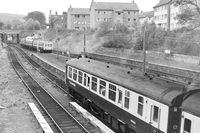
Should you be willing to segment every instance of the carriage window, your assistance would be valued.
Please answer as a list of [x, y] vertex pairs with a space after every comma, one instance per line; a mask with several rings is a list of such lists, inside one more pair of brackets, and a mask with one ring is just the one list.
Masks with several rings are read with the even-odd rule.
[[73, 78], [76, 82], [77, 78], [77, 70], [75, 69], [73, 69]]
[[82, 84], [83, 74], [83, 72], [79, 71], [78, 73], [79, 77], [78, 75], [79, 79], [78, 77], [78, 82]]
[[72, 78], [72, 69], [73, 68], [69, 67], [69, 77]]
[[144, 100], [143, 97], [139, 96], [138, 99], [138, 108], [137, 112], [141, 117], [143, 114], [143, 104]]
[[158, 122], [159, 110], [160, 109], [156, 106], [154, 106], [153, 109], [153, 120], [154, 122]]
[[100, 81], [99, 90], [99, 94], [103, 95], [104, 97], [106, 94], [106, 82], [101, 80]]
[[97, 78], [93, 77], [92, 78], [92, 88], [91, 89], [95, 91], [97, 91]]
[[119, 90], [119, 91], [118, 103], [120, 103], [121, 105], [122, 101], [122, 90]]
[[125, 93], [125, 105], [124, 103], [125, 108], [129, 109], [129, 104], [130, 92], [126, 90]]
[[84, 76], [84, 86], [86, 86], [86, 85], [87, 81], [86, 83], [87, 79], [87, 75], [85, 73]]
[[190, 120], [186, 118], [185, 117], [184, 126], [184, 132], [182, 133], [191, 133], [191, 120]]
[[109, 84], [109, 99], [110, 99], [115, 102], [116, 96], [116, 86]]

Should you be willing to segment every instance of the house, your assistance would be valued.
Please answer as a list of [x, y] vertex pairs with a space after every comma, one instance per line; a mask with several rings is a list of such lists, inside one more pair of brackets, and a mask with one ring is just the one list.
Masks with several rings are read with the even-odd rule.
[[155, 19], [154, 21], [157, 27], [162, 28], [166, 30], [173, 30], [181, 27], [179, 26], [181, 25], [179, 25], [177, 20], [174, 18], [178, 15], [176, 14], [179, 14], [181, 10], [180, 11], [180, 6], [175, 5], [175, 1], [177, 0], [159, 0], [159, 3], [158, 4], [154, 6], [154, 19]]
[[82, 29], [86, 29], [90, 28], [90, 17], [89, 8], [72, 8], [71, 5], [68, 9], [67, 21], [68, 19], [67, 25], [68, 29], [76, 29], [80, 30]]
[[92, 2], [89, 11], [90, 9], [90, 28], [97, 28], [101, 22], [112, 21], [110, 22], [126, 24], [125, 25], [130, 28], [135, 28], [137, 25], [139, 21], [139, 9], [137, 5], [134, 1], [131, 3], [127, 3], [109, 2], [95, 2], [92, 0]]
[[55, 27], [54, 26], [52, 26], [56, 24], [54, 23], [59, 24], [63, 27], [61, 28], [67, 28], [67, 12], [63, 12], [63, 14], [59, 15], [58, 14], [56, 11], [55, 14], [52, 14], [52, 12], [50, 9], [49, 19], [49, 23], [51, 28]]
[[145, 22], [150, 23], [154, 22], [154, 12], [153, 11], [149, 11], [147, 12], [143, 12], [139, 13], [139, 21], [141, 25], [145, 23]]

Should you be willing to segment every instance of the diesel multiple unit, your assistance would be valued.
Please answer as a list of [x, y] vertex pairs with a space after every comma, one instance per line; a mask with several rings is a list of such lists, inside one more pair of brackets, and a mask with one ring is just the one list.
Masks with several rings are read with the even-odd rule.
[[28, 48], [39, 52], [52, 52], [53, 47], [53, 43], [48, 41], [42, 40], [38, 38], [28, 37], [21, 39], [21, 46], [26, 47], [24, 48]]
[[155, 76], [144, 75], [137, 71], [101, 62], [85, 58], [73, 59], [66, 62], [66, 83], [68, 84], [70, 93], [77, 99], [87, 108], [94, 112], [99, 118], [110, 126], [115, 132], [126, 133], [199, 133], [200, 129], [200, 90], [198, 86], [194, 85], [188, 85], [188, 86]]

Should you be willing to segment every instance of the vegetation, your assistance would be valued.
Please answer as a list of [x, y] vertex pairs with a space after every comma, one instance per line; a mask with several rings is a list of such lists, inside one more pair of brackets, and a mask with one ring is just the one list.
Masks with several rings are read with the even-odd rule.
[[105, 42], [101, 45], [104, 47], [111, 48], [130, 48], [132, 43], [130, 42], [132, 41], [129, 36], [129, 31], [128, 26], [127, 28], [124, 24], [118, 23], [114, 23], [110, 21], [106, 21], [108, 22], [104, 22], [100, 23], [100, 26], [97, 32], [97, 39], [103, 37], [105, 38]]
[[175, 4], [181, 6], [182, 10], [181, 14], [178, 14], [176, 18], [182, 26], [185, 26], [191, 29], [194, 29], [200, 26], [200, 8], [199, 4], [200, 0], [177, 0]]

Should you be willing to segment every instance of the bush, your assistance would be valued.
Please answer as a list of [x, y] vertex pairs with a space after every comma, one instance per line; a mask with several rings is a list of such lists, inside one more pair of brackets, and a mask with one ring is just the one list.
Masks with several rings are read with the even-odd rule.
[[122, 34], [117, 34], [114, 33], [110, 34], [107, 38], [108, 41], [107, 41], [101, 45], [104, 47], [111, 48], [130, 48], [132, 43], [131, 43], [129, 39], [126, 38], [128, 37]]

